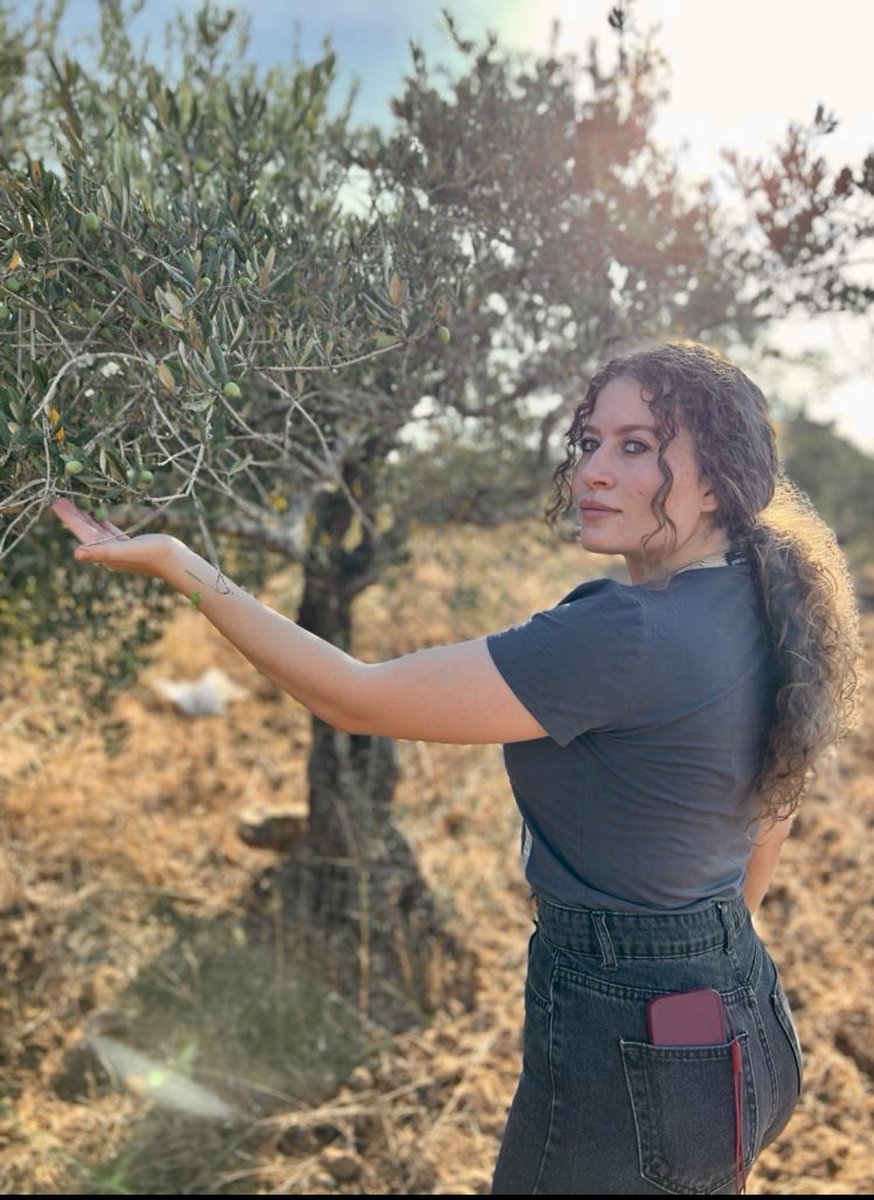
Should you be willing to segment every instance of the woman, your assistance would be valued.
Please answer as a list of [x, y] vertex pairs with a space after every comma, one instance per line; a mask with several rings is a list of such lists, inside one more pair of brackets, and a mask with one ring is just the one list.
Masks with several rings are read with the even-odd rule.
[[[194, 599], [208, 619], [259, 669], [324, 720], [345, 731], [430, 741], [504, 743], [506, 767], [522, 815], [524, 868], [537, 899], [536, 928], [529, 945], [523, 1066], [494, 1175], [493, 1193], [716, 1193], [743, 1190], [746, 1169], [786, 1123], [801, 1091], [802, 1056], [776, 969], [752, 926], [812, 763], [849, 725], [855, 692], [858, 641], [851, 587], [833, 538], [808, 505], [779, 478], [775, 441], [762, 393], [741, 371], [701, 345], [671, 344], [615, 360], [593, 379], [569, 429], [567, 457], [557, 471], [553, 518], [572, 505], [579, 515], [581, 544], [589, 551], [625, 556], [630, 584], [605, 579], [582, 585], [552, 609], [511, 630], [374, 664], [358, 661], [258, 603], [171, 536], [130, 537], [59, 499], [53, 509], [81, 542], [76, 558], [158, 577]], [[702, 987], [717, 992], [718, 1027], [696, 1037], [685, 1013], [672, 1045], [648, 1020], [648, 1001], [660, 995], [698, 1006]], [[773, 527], [775, 488], [793, 527]]]

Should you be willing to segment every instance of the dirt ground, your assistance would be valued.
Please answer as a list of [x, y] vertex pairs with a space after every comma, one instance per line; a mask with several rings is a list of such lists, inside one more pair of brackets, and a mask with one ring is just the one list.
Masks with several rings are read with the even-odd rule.
[[[99, 721], [80, 712], [75, 686], [56, 688], [25, 658], [6, 666], [0, 712], [0, 1192], [28, 1194], [484, 1194], [517, 1075], [524, 961], [532, 913], [517, 857], [517, 820], [497, 748], [401, 744], [397, 814], [448, 927], [477, 958], [475, 1002], [471, 1008], [450, 997], [427, 1024], [392, 1039], [381, 1038], [353, 1013], [332, 1015], [315, 983], [297, 980], [276, 936], [271, 962], [255, 964], [235, 922], [275, 853], [246, 846], [237, 831], [247, 809], [299, 803], [305, 795], [306, 713], [261, 678], [182, 601], [148, 669]], [[750, 1194], [868, 1194], [874, 1191], [874, 919], [871, 901], [874, 872], [874, 714], [869, 703], [861, 728], [820, 772], [794, 828], [757, 923], [781, 969], [806, 1056], [805, 1094], [783, 1138], [763, 1154], [749, 1181]], [[486, 631], [521, 619], [599, 569], [578, 550], [528, 526], [496, 532], [458, 530], [420, 536], [411, 564], [361, 599], [356, 648], [371, 657]], [[244, 692], [220, 715], [185, 717], [158, 692], [158, 680], [195, 678], [209, 667], [221, 668]], [[246, 1039], [261, 1018], [260, 1001], [278, 982], [289, 1003], [275, 1041]], [[298, 582], [293, 571], [273, 582], [268, 598], [292, 612]], [[220, 1106], [254, 1093], [273, 1101], [240, 1121]], [[291, 1042], [303, 1048], [300, 1078], [283, 1073]], [[864, 616], [869, 645], [874, 614]]]

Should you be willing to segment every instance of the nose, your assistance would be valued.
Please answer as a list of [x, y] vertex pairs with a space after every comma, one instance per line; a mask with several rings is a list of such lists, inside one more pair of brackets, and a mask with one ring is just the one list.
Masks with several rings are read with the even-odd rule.
[[598, 448], [582, 457], [575, 467], [572, 483], [572, 489], [575, 495], [594, 489], [604, 489], [612, 487], [615, 482], [615, 477], [609, 461], [609, 457], [604, 446]]

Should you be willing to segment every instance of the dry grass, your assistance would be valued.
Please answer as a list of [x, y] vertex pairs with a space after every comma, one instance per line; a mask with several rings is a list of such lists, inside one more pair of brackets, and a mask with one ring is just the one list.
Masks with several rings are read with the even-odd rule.
[[[236, 835], [237, 814], [252, 804], [272, 805], [302, 795], [308, 722], [299, 707], [267, 685], [195, 613], [181, 605], [152, 666], [110, 714], [109, 741], [91, 721], [78, 719], [76, 691], [54, 695], [37, 669], [18, 664], [0, 708], [3, 736], [0, 854], [0, 1191], [9, 1193], [484, 1194], [517, 1072], [525, 947], [532, 914], [517, 860], [517, 821], [496, 748], [403, 744], [397, 813], [449, 927], [478, 955], [477, 1004], [471, 1012], [451, 1002], [426, 1026], [389, 1041], [331, 998], [282, 953], [281, 929], [258, 958], [240, 931], [255, 881], [272, 856], [246, 846]], [[870, 708], [864, 726], [820, 779], [795, 828], [759, 922], [784, 975], [807, 1056], [807, 1091], [788, 1130], [752, 1174], [750, 1193], [866, 1194], [874, 1190], [874, 1064], [870, 986], [874, 956], [871, 911], [874, 741]], [[500, 627], [555, 599], [595, 567], [581, 552], [529, 527], [503, 531], [451, 530], [418, 538], [411, 566], [365, 596], [358, 611], [358, 649], [367, 656], [380, 656]], [[220, 717], [184, 719], [154, 696], [149, 681], [160, 676], [195, 677], [207, 666], [221, 666], [250, 694]], [[223, 1125], [172, 1106], [176, 1076], [195, 1079], [245, 1115]], [[80, 1047], [95, 1032], [112, 1044], [148, 1046], [153, 1070], [132, 1060], [98, 1065]], [[270, 589], [274, 600], [292, 607], [298, 581], [292, 571]]]

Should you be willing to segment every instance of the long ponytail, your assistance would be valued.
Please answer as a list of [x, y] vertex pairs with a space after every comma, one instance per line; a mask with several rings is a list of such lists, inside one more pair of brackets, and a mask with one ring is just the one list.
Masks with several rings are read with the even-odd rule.
[[771, 504], [747, 530], [735, 532], [733, 540], [738, 550], [752, 563], [767, 623], [773, 657], [775, 684], [773, 707], [762, 765], [753, 790], [760, 817], [776, 819], [793, 813], [808, 787], [814, 764], [824, 750], [839, 743], [856, 721], [860, 688], [860, 644], [858, 615], [852, 582], [844, 557], [831, 530], [816, 512], [808, 498], [784, 478], [779, 479]]

